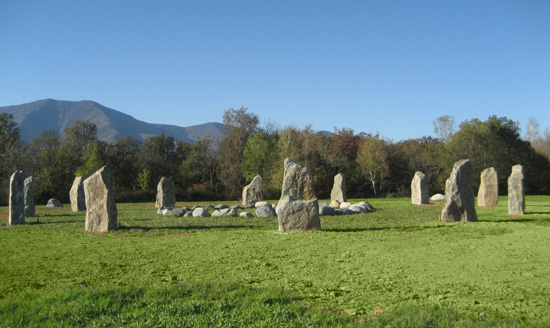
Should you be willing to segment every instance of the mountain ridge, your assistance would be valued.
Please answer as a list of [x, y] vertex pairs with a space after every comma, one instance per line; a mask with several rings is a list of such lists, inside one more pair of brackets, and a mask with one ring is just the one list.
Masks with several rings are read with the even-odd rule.
[[62, 136], [64, 129], [72, 125], [76, 121], [87, 121], [96, 124], [98, 139], [107, 142], [114, 142], [127, 136], [142, 141], [151, 136], [163, 134], [193, 144], [197, 139], [206, 137], [215, 138], [219, 136], [224, 127], [223, 123], [211, 122], [187, 127], [165, 124], [148, 123], [136, 119], [130, 115], [89, 100], [75, 101], [57, 100], [48, 98], [23, 104], [0, 107], [0, 112], [11, 113], [21, 132], [21, 138], [29, 142], [40, 135], [43, 130], [57, 130]]

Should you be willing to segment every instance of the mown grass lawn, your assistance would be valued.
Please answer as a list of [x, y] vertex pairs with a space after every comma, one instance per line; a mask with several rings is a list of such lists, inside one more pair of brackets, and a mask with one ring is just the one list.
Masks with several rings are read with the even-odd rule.
[[[0, 314], [14, 311], [15, 305], [34, 300], [39, 303], [61, 302], [62, 296], [77, 293], [83, 300], [93, 298], [90, 293], [120, 292], [153, 295], [177, 288], [187, 288], [182, 295], [190, 295], [209, 286], [214, 290], [258, 293], [258, 299], [268, 298], [263, 292], [290, 295], [280, 298], [282, 306], [295, 303], [316, 313], [340, 313], [343, 321], [337, 325], [372, 324], [402, 313], [409, 317], [438, 316], [450, 312], [461, 325], [502, 320], [545, 327], [550, 325], [550, 196], [527, 196], [526, 215], [511, 219], [507, 214], [507, 198], [502, 196], [496, 209], [477, 208], [479, 223], [442, 223], [437, 220], [443, 204], [412, 206], [409, 199], [373, 199], [368, 201], [377, 209], [374, 213], [345, 216], [321, 217], [323, 231], [303, 233], [277, 233], [277, 218], [170, 218], [156, 215], [153, 204], [119, 204], [119, 230], [103, 235], [84, 234], [85, 213], [71, 213], [69, 208], [57, 209], [38, 208], [38, 218], [27, 218], [27, 225], [7, 227], [7, 208], [0, 208]], [[319, 321], [292, 321], [288, 326], [314, 325], [318, 322], [328, 322], [326, 318]], [[236, 326], [260, 322], [257, 318], [249, 322], [240, 317]], [[254, 313], [264, 311], [263, 301], [257, 301], [260, 307]], [[279, 327], [279, 321], [272, 319], [265, 321]], [[207, 321], [195, 321], [196, 325], [209, 325]], [[211, 325], [228, 326], [225, 321], [215, 324], [211, 320]], [[93, 321], [76, 321], [75, 326]], [[180, 322], [172, 325], [194, 325]]]

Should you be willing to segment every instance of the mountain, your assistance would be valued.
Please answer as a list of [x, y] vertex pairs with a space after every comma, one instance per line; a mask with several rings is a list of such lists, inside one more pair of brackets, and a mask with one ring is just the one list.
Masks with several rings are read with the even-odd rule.
[[218, 136], [223, 128], [223, 124], [213, 122], [187, 127], [163, 124], [153, 124], [140, 121], [131, 116], [92, 101], [62, 101], [50, 99], [46, 99], [20, 105], [0, 107], [0, 112], [13, 113], [14, 119], [21, 131], [21, 138], [29, 142], [40, 135], [43, 130], [56, 130], [62, 135], [65, 128], [73, 125], [75, 121], [88, 121], [96, 124], [98, 132], [98, 139], [108, 142], [113, 142], [128, 136], [143, 141], [146, 137], [158, 135], [162, 133], [175, 139], [194, 144], [197, 138], [210, 137], [214, 138]]

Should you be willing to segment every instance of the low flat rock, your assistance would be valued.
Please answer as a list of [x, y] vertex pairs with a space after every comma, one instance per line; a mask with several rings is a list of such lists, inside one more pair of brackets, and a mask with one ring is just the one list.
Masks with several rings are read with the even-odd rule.
[[340, 209], [345, 209], [350, 207], [351, 205], [351, 203], [347, 202], [342, 202], [340, 205]]
[[207, 209], [198, 207], [193, 210], [192, 215], [194, 217], [209, 217], [211, 216]]
[[445, 196], [443, 194], [437, 193], [439, 194], [435, 194], [429, 199], [432, 201], [445, 201]]
[[336, 208], [340, 208], [341, 202], [338, 200], [334, 200], [328, 205], [331, 207]]
[[256, 217], [260, 217], [263, 218], [268, 217], [277, 216], [277, 214], [275, 210], [269, 205], [265, 205], [265, 206], [258, 207], [256, 210]]
[[374, 212], [374, 208], [373, 207], [370, 203], [366, 201], [363, 201], [356, 204], [357, 205], [363, 207], [368, 211], [366, 212]]
[[229, 208], [229, 206], [224, 204], [220, 204], [216, 206], [215, 207], [216, 210], [220, 210]]
[[330, 216], [335, 215], [335, 210], [334, 208], [327, 205], [320, 205], [319, 208], [319, 215], [322, 216]]
[[185, 215], [186, 214], [186, 210], [182, 208], [165, 208], [162, 213], [163, 216], [172, 216], [181, 217]]
[[256, 202], [254, 205], [255, 208], [258, 208], [264, 206], [269, 206], [271, 205], [267, 202], [265, 201], [258, 201], [260, 202]]
[[46, 206], [51, 208], [54, 207], [63, 207], [63, 204], [58, 200], [54, 198], [50, 198], [52, 199], [49, 199]]
[[241, 212], [239, 216], [244, 218], [248, 218], [253, 217], [253, 214], [250, 212], [248, 212], [244, 211], [246, 212]]
[[348, 209], [354, 213], [358, 214], [361, 213], [368, 213], [368, 211], [365, 207], [354, 204], [355, 205], [351, 205]]

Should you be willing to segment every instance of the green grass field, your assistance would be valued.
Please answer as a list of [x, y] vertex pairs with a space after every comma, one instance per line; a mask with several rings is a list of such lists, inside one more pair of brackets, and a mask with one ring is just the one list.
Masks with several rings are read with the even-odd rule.
[[409, 199], [373, 199], [368, 201], [377, 209], [374, 213], [345, 216], [321, 217], [323, 231], [303, 233], [277, 233], [277, 218], [173, 218], [158, 216], [152, 204], [118, 204], [120, 230], [103, 235], [84, 234], [85, 212], [72, 213], [69, 208], [57, 209], [37, 208], [38, 218], [27, 218], [27, 225], [7, 226], [7, 207], [0, 208], [0, 326], [225, 326], [345, 326], [506, 327], [529, 325], [550, 328], [550, 196], [526, 196], [526, 215], [511, 219], [507, 214], [507, 198], [502, 196], [496, 209], [477, 208], [479, 223], [442, 223], [437, 220], [443, 205], [412, 206]]

